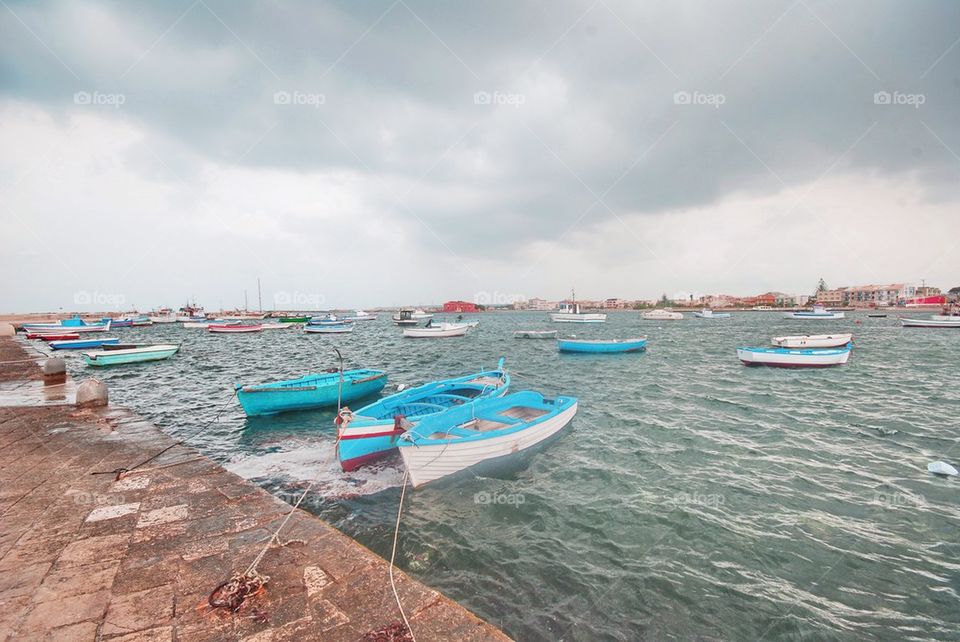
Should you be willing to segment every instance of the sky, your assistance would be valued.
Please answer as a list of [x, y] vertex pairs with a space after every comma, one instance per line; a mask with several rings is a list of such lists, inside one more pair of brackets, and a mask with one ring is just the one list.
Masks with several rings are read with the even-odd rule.
[[960, 3], [952, 1], [813, 0], [437, 2], [397, 0], [355, 2], [171, 0], [165, 2], [1, 0], [0, 22], [0, 312], [174, 308], [190, 299], [215, 310], [245, 305], [267, 309], [315, 309], [427, 304], [453, 299], [493, 303], [536, 297], [557, 300], [576, 288], [577, 298], [657, 298], [662, 293], [811, 293], [822, 276], [830, 286], [920, 281], [946, 289], [960, 284]]

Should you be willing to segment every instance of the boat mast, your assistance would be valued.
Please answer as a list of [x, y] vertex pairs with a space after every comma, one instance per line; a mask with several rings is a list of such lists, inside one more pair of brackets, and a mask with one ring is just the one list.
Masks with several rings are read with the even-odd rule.
[[263, 311], [262, 305], [262, 301], [261, 286], [260, 279], [258, 276], [257, 280], [258, 288], [258, 300], [259, 310], [261, 314]]

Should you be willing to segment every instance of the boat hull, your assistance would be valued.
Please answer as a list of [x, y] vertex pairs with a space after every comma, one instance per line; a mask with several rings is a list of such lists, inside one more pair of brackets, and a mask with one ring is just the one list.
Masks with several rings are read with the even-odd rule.
[[49, 344], [51, 348], [55, 350], [72, 349], [85, 349], [96, 348], [105, 345], [115, 345], [119, 343], [119, 338], [105, 338], [101, 339], [84, 339], [66, 340], [50, 341]]
[[207, 328], [209, 333], [222, 334], [236, 334], [257, 333], [262, 331], [263, 329], [262, 325], [209, 325]]
[[613, 341], [593, 340], [559, 339], [557, 344], [559, 352], [576, 353], [586, 353], [599, 354], [639, 352], [646, 350], [647, 338], [637, 338], [639, 339]]
[[807, 320], [826, 320], [845, 319], [845, 312], [825, 312], [821, 313], [813, 312], [788, 312], [784, 314], [784, 318], [788, 319]]
[[379, 393], [384, 387], [387, 381], [387, 375], [384, 371], [364, 370], [345, 371], [341, 393], [340, 373], [333, 373], [310, 375], [298, 379], [261, 385], [245, 386], [238, 384], [236, 388], [238, 399], [247, 416], [257, 416], [272, 415], [284, 412], [336, 406], [338, 402], [338, 393], [344, 404]]
[[514, 332], [514, 338], [537, 339], [555, 339], [558, 334], [558, 330], [532, 331], [519, 330]]
[[29, 339], [38, 339], [49, 342], [55, 341], [76, 340], [80, 338], [80, 333], [64, 333], [60, 334], [46, 333], [28, 332], [25, 336]]
[[843, 333], [834, 335], [807, 335], [775, 337], [771, 340], [772, 345], [785, 348], [836, 348], [844, 346], [851, 342], [853, 337], [852, 333]]
[[960, 319], [913, 319], [901, 318], [900, 322], [903, 327], [934, 328], [960, 328]]
[[839, 349], [799, 349], [777, 348], [738, 348], [737, 353], [740, 360], [745, 366], [761, 366], [787, 368], [817, 368], [846, 365], [852, 350], [848, 347]]
[[676, 321], [683, 320], [684, 317], [682, 313], [667, 311], [653, 311], [651, 312], [647, 312], [641, 313], [641, 317], [643, 320], [664, 321]]
[[163, 360], [173, 356], [179, 350], [179, 346], [173, 345], [154, 346], [152, 350], [141, 349], [105, 351], [82, 353], [85, 362], [90, 366], [99, 367]]
[[334, 334], [351, 333], [354, 329], [354, 325], [309, 325], [304, 327], [304, 332], [312, 334]]
[[552, 321], [556, 323], [605, 323], [607, 315], [603, 313], [552, 313], [550, 316]]
[[403, 336], [409, 338], [444, 338], [464, 336], [473, 326], [469, 324], [442, 324], [435, 327], [411, 328], [403, 331]]
[[571, 399], [569, 405], [558, 412], [519, 431], [483, 439], [463, 440], [447, 440], [429, 444], [401, 442], [400, 451], [414, 488], [418, 487], [475, 466], [515, 455], [541, 443], [558, 433], [571, 423], [578, 409], [578, 401]]

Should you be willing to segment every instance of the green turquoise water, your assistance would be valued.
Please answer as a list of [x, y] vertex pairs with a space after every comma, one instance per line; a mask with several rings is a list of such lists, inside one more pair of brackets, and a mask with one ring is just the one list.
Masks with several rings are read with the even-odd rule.
[[[118, 330], [111, 334], [133, 340], [184, 342], [180, 353], [170, 361], [95, 372], [109, 383], [111, 400], [140, 412], [174, 435], [189, 435], [203, 425], [230, 398], [233, 382], [256, 383], [336, 366], [330, 347], [339, 346], [349, 366], [383, 368], [391, 374], [387, 390], [492, 366], [504, 354], [514, 374], [514, 388], [579, 396], [581, 411], [561, 438], [520, 466], [491, 477], [468, 476], [407, 492], [397, 564], [521, 640], [751, 639], [755, 640], [960, 639], [960, 519], [958, 482], [928, 475], [927, 462], [960, 459], [958, 444], [960, 331], [901, 329], [895, 319], [871, 319], [856, 313], [841, 321], [790, 321], [775, 313], [741, 313], [730, 319], [647, 322], [632, 313], [614, 313], [603, 326], [550, 325], [543, 313], [488, 314], [466, 339], [406, 341], [386, 317], [361, 325], [352, 335], [304, 336], [295, 329], [229, 337], [169, 325]], [[333, 412], [305, 412], [247, 421], [234, 400], [221, 421], [195, 443], [200, 450], [288, 500], [319, 476], [305, 507], [384, 556], [389, 556], [402, 474], [399, 460], [344, 476], [332, 458]], [[735, 359], [737, 345], [765, 345], [773, 335], [844, 330], [855, 332], [856, 346], [848, 366], [819, 370], [746, 369]], [[628, 355], [559, 355], [552, 341], [513, 339], [513, 329], [553, 327], [582, 337], [649, 335], [648, 352]], [[79, 376], [91, 374], [73, 354], [69, 369]]]

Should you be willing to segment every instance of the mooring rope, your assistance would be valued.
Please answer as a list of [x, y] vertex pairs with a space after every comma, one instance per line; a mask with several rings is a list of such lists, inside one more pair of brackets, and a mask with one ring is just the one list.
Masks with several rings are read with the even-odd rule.
[[397, 591], [393, 572], [395, 564], [394, 564], [397, 547], [399, 531], [406, 487], [409, 474], [409, 467], [405, 471], [401, 488], [401, 493], [396, 522], [388, 573], [393, 593], [401, 615], [412, 640], [416, 642], [415, 636], [405, 613]]
[[220, 417], [227, 408], [237, 394], [237, 389], [234, 392], [224, 405], [220, 408], [214, 417], [197, 432], [189, 436], [178, 440], [148, 458], [129, 468], [118, 468], [111, 471], [96, 471], [90, 474], [96, 475], [103, 474], [116, 474], [116, 482], [121, 479], [123, 475], [132, 472], [167, 452], [172, 449], [198, 437], [211, 427]]

